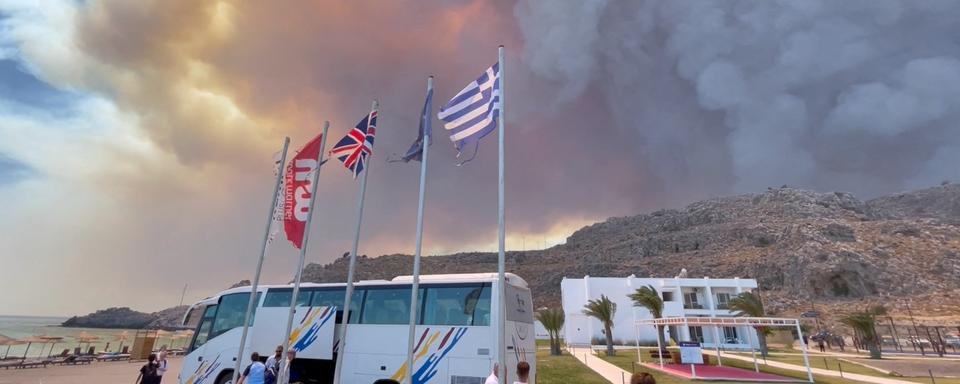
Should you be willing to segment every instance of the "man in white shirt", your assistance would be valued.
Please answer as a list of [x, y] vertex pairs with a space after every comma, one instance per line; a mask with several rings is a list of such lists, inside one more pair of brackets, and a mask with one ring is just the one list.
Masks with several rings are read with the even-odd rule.
[[498, 363], [494, 363], [493, 369], [491, 374], [488, 376], [484, 382], [484, 384], [500, 384], [499, 381], [498, 377], [499, 365]]
[[278, 345], [275, 350], [275, 354], [270, 356], [266, 361], [266, 369], [270, 372], [269, 375], [272, 375], [275, 379], [279, 374], [280, 368], [282, 360], [281, 358], [283, 351], [283, 345]]
[[158, 355], [157, 364], [158, 364], [157, 373], [159, 377], [157, 381], [158, 383], [162, 381], [162, 377], [168, 368], [168, 363], [166, 357], [167, 353], [166, 350], [161, 350]]

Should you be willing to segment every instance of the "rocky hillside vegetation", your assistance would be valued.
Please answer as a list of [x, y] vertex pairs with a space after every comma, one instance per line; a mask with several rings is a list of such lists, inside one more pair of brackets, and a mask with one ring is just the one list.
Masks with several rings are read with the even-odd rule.
[[[767, 305], [775, 314], [794, 315], [816, 304], [819, 310], [842, 312], [881, 302], [887, 304], [898, 317], [908, 301], [916, 314], [929, 319], [953, 320], [959, 317], [960, 299], [960, 184], [943, 186], [863, 201], [848, 193], [821, 193], [784, 187], [771, 189], [761, 193], [719, 198], [693, 203], [682, 209], [669, 209], [628, 217], [617, 217], [579, 229], [564, 244], [545, 250], [507, 253], [507, 269], [525, 278], [532, 286], [536, 306], [559, 306], [559, 283], [564, 277], [601, 276], [673, 276], [686, 267], [690, 276], [738, 277], [759, 279]], [[496, 253], [461, 253], [423, 258], [423, 274], [496, 271]], [[381, 279], [411, 273], [412, 257], [394, 254], [374, 258], [360, 257], [357, 270], [358, 279]], [[341, 258], [328, 265], [309, 264], [305, 270], [305, 282], [344, 282], [348, 260]]]
[[105, 309], [83, 316], [73, 316], [60, 325], [67, 327], [106, 328], [137, 329], [163, 329], [170, 330], [177, 329], [189, 306], [178, 306], [151, 313], [139, 312], [126, 307], [118, 307]]

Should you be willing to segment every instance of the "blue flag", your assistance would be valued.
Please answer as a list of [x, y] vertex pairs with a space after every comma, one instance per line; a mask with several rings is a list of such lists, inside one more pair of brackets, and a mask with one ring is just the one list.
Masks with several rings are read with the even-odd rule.
[[422, 156], [424, 137], [431, 137], [432, 131], [431, 125], [432, 117], [430, 114], [432, 105], [432, 99], [433, 91], [431, 88], [428, 92], [426, 99], [420, 118], [420, 124], [417, 140], [412, 144], [408, 150], [398, 161], [408, 162], [412, 160], [415, 161], [422, 161]]

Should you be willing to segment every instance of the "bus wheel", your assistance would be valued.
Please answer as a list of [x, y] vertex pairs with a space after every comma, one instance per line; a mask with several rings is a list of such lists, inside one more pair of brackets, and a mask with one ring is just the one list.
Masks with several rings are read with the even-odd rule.
[[216, 382], [216, 384], [231, 384], [233, 383], [232, 378], [233, 380], [233, 372], [229, 370], [222, 373], [221, 374], [218, 378]]

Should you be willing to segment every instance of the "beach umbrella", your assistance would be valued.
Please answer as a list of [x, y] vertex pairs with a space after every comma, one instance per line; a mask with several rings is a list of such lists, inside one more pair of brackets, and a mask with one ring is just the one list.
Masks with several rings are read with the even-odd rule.
[[[49, 350], [48, 356], [51, 354], [56, 344], [62, 341], [63, 337], [56, 336], [52, 336], [44, 334], [45, 335], [41, 335], [37, 336], [38, 338], [43, 339], [50, 343], [51, 343], [50, 352]], [[41, 351], [41, 356], [42, 354], [42, 349]]]
[[115, 340], [121, 341], [118, 347], [118, 352], [122, 352], [123, 343], [127, 340], [129, 339], [129, 331], [124, 331], [116, 333], [115, 336]]
[[28, 354], [30, 347], [33, 343], [41, 343], [45, 345], [50, 342], [46, 339], [42, 338], [39, 336], [32, 336], [22, 340], [21, 341], [27, 342], [27, 346], [24, 353], [22, 360], [25, 360]]
[[0, 346], [7, 346], [6, 351], [4, 355], [4, 359], [6, 359], [9, 353], [10, 347], [14, 345], [19, 345], [26, 344], [26, 342], [19, 340], [14, 339], [4, 335], [0, 334]]
[[158, 344], [159, 342], [162, 338], [169, 338], [172, 344], [172, 336], [170, 336], [174, 333], [169, 331], [163, 330], [157, 330], [156, 333], [157, 340]]
[[83, 344], [88, 344], [88, 346], [93, 342], [101, 340], [99, 336], [93, 335], [85, 331], [83, 331], [78, 334], [72, 337], [78, 341], [78, 347]]

